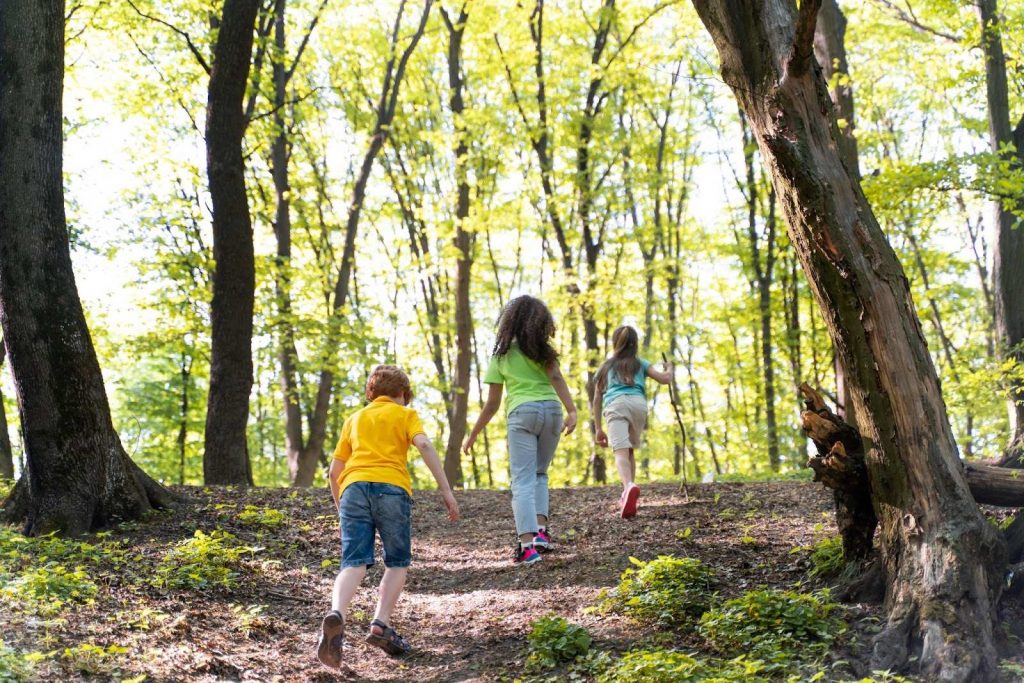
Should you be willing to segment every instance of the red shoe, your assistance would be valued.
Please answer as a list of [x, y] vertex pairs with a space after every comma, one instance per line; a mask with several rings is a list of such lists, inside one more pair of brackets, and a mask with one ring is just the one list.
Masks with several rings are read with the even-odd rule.
[[621, 509], [620, 514], [623, 519], [628, 519], [634, 517], [637, 512], [637, 502], [640, 495], [640, 488], [634, 484], [630, 484], [628, 488], [624, 491], [621, 501]]

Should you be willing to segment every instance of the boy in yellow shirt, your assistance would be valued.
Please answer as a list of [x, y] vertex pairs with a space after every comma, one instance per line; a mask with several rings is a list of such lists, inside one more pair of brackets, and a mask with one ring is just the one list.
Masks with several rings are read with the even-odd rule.
[[396, 366], [380, 365], [373, 370], [366, 386], [366, 398], [371, 402], [345, 421], [329, 472], [331, 492], [340, 518], [342, 568], [336, 578], [332, 595], [332, 610], [323, 619], [317, 654], [323, 665], [340, 669], [345, 614], [369, 566], [374, 564], [374, 531], [381, 537], [385, 570], [379, 588], [379, 599], [366, 641], [392, 655], [407, 653], [411, 646], [390, 626], [391, 614], [404, 586], [411, 557], [411, 482], [407, 467], [407, 452], [410, 445], [415, 445], [438, 484], [450, 521], [458, 521], [459, 510], [437, 453], [424, 431], [416, 411], [407, 407], [412, 397], [409, 378]]

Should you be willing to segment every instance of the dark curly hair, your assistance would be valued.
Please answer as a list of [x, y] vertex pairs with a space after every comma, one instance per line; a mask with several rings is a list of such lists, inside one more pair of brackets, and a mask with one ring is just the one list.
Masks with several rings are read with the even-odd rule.
[[595, 386], [598, 393], [603, 393], [607, 387], [608, 374], [613, 371], [621, 384], [632, 385], [636, 374], [642, 366], [637, 356], [638, 352], [638, 334], [632, 326], [621, 326], [614, 331], [612, 336], [613, 346], [613, 355], [602, 364], [595, 377]]
[[541, 300], [531, 296], [525, 295], [510, 300], [501, 313], [497, 326], [496, 340], [491, 356], [501, 356], [507, 353], [513, 341], [517, 342], [520, 349], [527, 357], [547, 368], [557, 361], [558, 355], [550, 342], [555, 332], [555, 326], [553, 318], [547, 307]]

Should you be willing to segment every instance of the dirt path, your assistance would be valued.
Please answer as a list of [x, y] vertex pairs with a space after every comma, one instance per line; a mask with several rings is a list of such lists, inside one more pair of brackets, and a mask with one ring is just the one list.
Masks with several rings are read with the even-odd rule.
[[[830, 496], [818, 485], [795, 483], [693, 485], [688, 501], [671, 485], [645, 486], [639, 516], [630, 522], [616, 518], [617, 488], [564, 489], [552, 491], [552, 526], [558, 548], [536, 566], [513, 566], [510, 497], [507, 492], [478, 491], [459, 494], [464, 521], [448, 525], [434, 493], [418, 492], [414, 509], [414, 565], [394, 623], [417, 651], [398, 661], [361, 642], [373, 610], [380, 565], [374, 568], [354, 601], [344, 672], [338, 675], [321, 668], [313, 656], [319, 619], [328, 606], [330, 585], [337, 567], [337, 527], [326, 491], [184, 489], [196, 502], [178, 514], [162, 516], [112, 536], [125, 539], [138, 555], [122, 576], [101, 587], [95, 603], [47, 622], [0, 608], [0, 621], [9, 621], [7, 644], [22, 650], [53, 650], [85, 642], [128, 647], [111, 679], [146, 674], [147, 680], [378, 681], [451, 681], [511, 679], [520, 674], [531, 620], [555, 613], [587, 626], [601, 649], [622, 650], [649, 634], [624, 619], [583, 611], [597, 602], [601, 590], [615, 585], [631, 555], [644, 559], [670, 553], [697, 557], [714, 568], [727, 593], [738, 593], [757, 586], [790, 587], [806, 573], [805, 555], [789, 551], [832, 532]], [[218, 528], [234, 533], [240, 543], [259, 548], [244, 560], [238, 585], [234, 589], [160, 590], [143, 583], [170, 546], [200, 530], [208, 533]], [[284, 520], [276, 526], [245, 524], [238, 515], [248, 505], [282, 511]], [[75, 674], [55, 659], [42, 677], [62, 681]], [[146, 627], [139, 626], [139, 614], [151, 616]]]

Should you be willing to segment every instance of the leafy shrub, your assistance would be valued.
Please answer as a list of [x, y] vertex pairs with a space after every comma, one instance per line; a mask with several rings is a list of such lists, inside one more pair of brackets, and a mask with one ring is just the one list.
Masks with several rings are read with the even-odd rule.
[[837, 576], [845, 569], [845, 562], [843, 551], [842, 538], [838, 536], [832, 536], [823, 539], [811, 546], [811, 553], [809, 558], [812, 566], [808, 573], [811, 578], [828, 578]]
[[208, 535], [198, 529], [192, 538], [181, 542], [168, 551], [157, 566], [152, 581], [153, 585], [159, 588], [204, 588], [214, 586], [230, 588], [237, 584], [238, 573], [234, 570], [238, 565], [241, 557], [250, 551], [249, 547], [233, 545], [235, 538], [232, 534], [217, 530]]
[[231, 604], [229, 606], [235, 621], [235, 628], [239, 632], [246, 638], [250, 638], [257, 633], [269, 631], [272, 626], [272, 620], [264, 615], [265, 605], [243, 605]]
[[652, 561], [644, 562], [632, 557], [629, 561], [637, 567], [625, 570], [621, 576], [619, 585], [613, 592], [609, 600], [612, 608], [624, 612], [638, 621], [669, 627], [689, 625], [708, 609], [715, 594], [711, 590], [714, 573], [697, 559], [660, 556]]
[[0, 683], [23, 683], [34, 679], [36, 666], [39, 661], [45, 659], [46, 655], [39, 653], [22, 653], [6, 645], [3, 640], [0, 640]]
[[0, 592], [10, 603], [20, 605], [22, 609], [35, 612], [44, 616], [55, 614], [68, 603], [84, 604], [93, 600], [99, 589], [81, 566], [71, 570], [60, 564], [50, 562], [42, 566], [31, 567], [6, 578], [0, 577]]
[[738, 598], [727, 601], [720, 607], [708, 611], [700, 618], [700, 630], [714, 648], [721, 652], [747, 651], [751, 657], [765, 661], [771, 669], [783, 668], [815, 659], [823, 655], [835, 637], [845, 630], [845, 624], [832, 613], [838, 608], [826, 590], [816, 594], [804, 594], [791, 591], [762, 590], [749, 592]]
[[599, 683], [633, 683], [640, 680], [646, 683], [760, 683], [768, 679], [760, 675], [764, 668], [761, 662], [740, 657], [726, 661], [707, 660], [673, 650], [635, 650], [627, 653], [598, 678]]
[[551, 668], [574, 660], [587, 654], [593, 640], [585, 628], [559, 617], [549, 616], [535, 620], [527, 637], [530, 648], [530, 652], [527, 662], [528, 668], [534, 669]]
[[242, 525], [253, 527], [259, 527], [271, 529], [281, 526], [286, 520], [286, 516], [284, 512], [278, 509], [273, 508], [259, 507], [252, 505], [246, 505], [242, 511], [237, 514], [237, 519]]
[[94, 676], [107, 675], [115, 672], [122, 655], [130, 652], [128, 648], [115, 645], [105, 647], [89, 643], [84, 643], [73, 647], [64, 649], [60, 656], [63, 665], [68, 670]]

